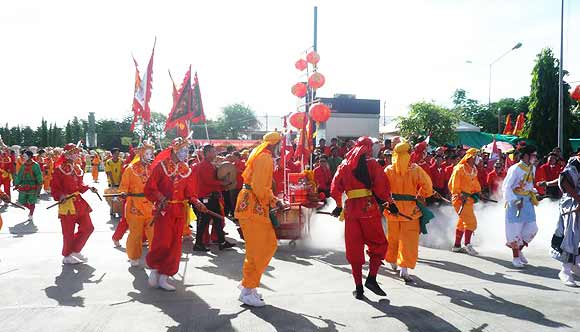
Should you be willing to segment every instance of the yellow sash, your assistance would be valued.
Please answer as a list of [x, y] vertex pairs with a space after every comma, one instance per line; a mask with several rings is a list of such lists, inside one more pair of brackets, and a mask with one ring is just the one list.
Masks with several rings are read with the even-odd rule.
[[[351, 199], [362, 198], [372, 196], [372, 191], [368, 189], [365, 188], [361, 189], [357, 189], [346, 191], [347, 199]], [[339, 221], [343, 221], [345, 220], [344, 215], [346, 207], [346, 205], [339, 217]]]
[[512, 191], [515, 193], [515, 194], [525, 196], [529, 196], [533, 205], [536, 206], [540, 203], [538, 202], [536, 194], [532, 191], [527, 191], [517, 188]]
[[74, 205], [74, 201], [75, 201], [78, 195], [80, 195], [80, 192], [74, 192], [74, 193], [70, 195], [75, 195], [69, 199], [65, 200], [63, 203], [59, 204], [59, 215], [72, 215], [76, 214], [76, 210]]

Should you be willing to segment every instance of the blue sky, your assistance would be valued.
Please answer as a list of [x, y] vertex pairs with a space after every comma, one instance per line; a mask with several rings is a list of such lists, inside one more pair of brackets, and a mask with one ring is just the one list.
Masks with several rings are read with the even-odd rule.
[[[323, 97], [343, 92], [386, 101], [388, 115], [403, 114], [410, 103], [422, 100], [448, 104], [455, 88], [465, 88], [472, 97], [487, 103], [488, 63], [520, 42], [524, 45], [493, 66], [492, 99], [528, 95], [534, 58], [543, 47], [550, 47], [559, 55], [559, 1], [548, 0], [326, 1], [104, 1], [88, 3], [77, 1], [46, 1], [35, 0], [25, 2], [5, 1], [0, 4], [0, 108], [2, 123], [39, 125], [41, 116], [61, 124], [75, 114], [84, 118], [91, 111], [97, 112], [97, 118], [119, 118], [130, 110], [134, 72], [131, 56], [133, 52], [144, 71], [155, 35], [157, 40], [151, 109], [168, 114], [171, 106], [171, 87], [167, 69], [179, 83], [189, 64], [198, 72], [207, 116], [215, 116], [224, 105], [236, 102], [246, 103], [259, 114], [281, 115], [294, 110], [297, 103], [289, 88], [302, 77], [293, 65], [303, 50], [312, 45], [312, 7], [319, 5], [319, 34], [320, 72], [326, 76], [327, 83], [319, 92]], [[566, 0], [564, 66], [570, 73], [569, 81], [580, 81], [580, 1]]]

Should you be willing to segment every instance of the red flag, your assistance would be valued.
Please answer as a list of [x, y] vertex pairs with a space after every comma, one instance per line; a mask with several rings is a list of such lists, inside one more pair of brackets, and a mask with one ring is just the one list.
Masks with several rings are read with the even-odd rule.
[[514, 129], [512, 135], [516, 136], [520, 136], [524, 127], [525, 117], [523, 112], [519, 114], [516, 120], [515, 128]]
[[182, 84], [179, 90], [178, 90], [176, 98], [174, 98], [174, 102], [170, 113], [167, 119], [165, 127], [165, 131], [175, 127], [180, 123], [184, 123], [188, 120], [193, 116], [192, 107], [192, 100], [191, 77], [191, 65], [186, 73]]
[[170, 70], [168, 68], [168, 72], [172, 83], [173, 90], [172, 91], [172, 95], [174, 102], [176, 98], [178, 93], [175, 83], [171, 74]]
[[156, 38], [155, 40], [146, 72], [141, 79], [136, 60], [133, 58], [135, 65], [136, 71], [133, 105], [132, 110], [134, 114], [133, 122], [131, 128], [133, 131], [135, 123], [136, 123], [140, 117], [145, 123], [149, 123], [150, 119], [150, 111], [149, 102], [151, 97], [152, 83], [152, 73], [155, 44], [156, 44]]
[[497, 146], [497, 143], [495, 137], [494, 137], [492, 146], [490, 160], [499, 159], [499, 150]]
[[191, 117], [191, 122], [194, 123], [205, 122], [206, 120], [204, 113], [201, 95], [197, 72], [196, 72], [194, 76], [194, 80], [192, 90], [192, 111], [193, 113]]
[[504, 135], [511, 135], [513, 131], [513, 128], [511, 120], [511, 114], [508, 114], [506, 117], [506, 121], [505, 128], [503, 132]]

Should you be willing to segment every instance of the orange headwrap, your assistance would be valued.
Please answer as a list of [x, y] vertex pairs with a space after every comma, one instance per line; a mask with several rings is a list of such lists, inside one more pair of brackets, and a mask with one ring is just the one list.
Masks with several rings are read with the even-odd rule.
[[466, 163], [468, 159], [475, 157], [478, 153], [479, 152], [478, 150], [474, 148], [471, 148], [467, 150], [465, 155], [464, 156], [460, 161], [459, 164], [464, 164]]
[[250, 181], [254, 166], [254, 162], [257, 157], [269, 146], [276, 145], [281, 141], [282, 137], [281, 133], [275, 132], [269, 132], [263, 136], [262, 143], [253, 149], [246, 162], [246, 167], [242, 175], [243, 179], [248, 182]]
[[411, 158], [409, 153], [411, 146], [407, 142], [403, 141], [403, 142], [397, 144], [394, 149], [392, 159], [393, 167], [396, 173], [401, 175], [405, 175], [407, 173], [409, 164]]

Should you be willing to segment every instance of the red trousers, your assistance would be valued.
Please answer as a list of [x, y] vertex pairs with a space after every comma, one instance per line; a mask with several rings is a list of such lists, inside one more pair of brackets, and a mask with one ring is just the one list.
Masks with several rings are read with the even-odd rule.
[[[81, 252], [87, 241], [94, 229], [92, 222], [88, 213], [81, 215], [74, 215], [60, 216], [63, 238], [63, 244], [62, 255], [67, 256], [74, 252]], [[75, 234], [75, 227], [78, 223], [78, 229]]]
[[122, 216], [118, 224], [112, 237], [112, 239], [116, 241], [120, 241], [128, 230], [129, 226], [124, 216]]
[[345, 236], [346, 258], [351, 265], [364, 265], [365, 261], [364, 252], [364, 246], [367, 245], [371, 264], [379, 264], [385, 256], [387, 249], [387, 242], [381, 222], [381, 216], [375, 216], [367, 217], [365, 216], [357, 217], [346, 215], [345, 226]]
[[147, 264], [150, 268], [155, 269], [162, 275], [172, 276], [178, 272], [182, 250], [182, 244], [183, 226], [185, 222], [185, 215], [177, 217], [171, 213], [166, 214], [157, 219], [154, 225], [153, 240], [150, 245], [150, 249], [146, 257]]
[[10, 200], [11, 198], [11, 191], [10, 184], [11, 186], [11, 181], [10, 177], [5, 177], [7, 178], [0, 178], [0, 186], [4, 187], [3, 188], [3, 190], [8, 196]]

